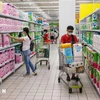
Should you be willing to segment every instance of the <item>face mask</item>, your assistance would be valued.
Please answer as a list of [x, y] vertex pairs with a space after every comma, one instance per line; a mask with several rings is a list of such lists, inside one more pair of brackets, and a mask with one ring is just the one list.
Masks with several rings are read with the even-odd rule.
[[72, 33], [70, 32], [68, 32], [68, 35], [72, 35]]

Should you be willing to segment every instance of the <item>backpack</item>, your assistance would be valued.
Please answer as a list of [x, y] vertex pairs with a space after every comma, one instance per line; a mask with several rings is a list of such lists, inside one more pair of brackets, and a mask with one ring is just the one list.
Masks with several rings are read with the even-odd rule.
[[[34, 46], [34, 42], [32, 40], [30, 43], [30, 51], [33, 51]], [[22, 53], [22, 48], [23, 44], [22, 42], [20, 46], [20, 50]]]

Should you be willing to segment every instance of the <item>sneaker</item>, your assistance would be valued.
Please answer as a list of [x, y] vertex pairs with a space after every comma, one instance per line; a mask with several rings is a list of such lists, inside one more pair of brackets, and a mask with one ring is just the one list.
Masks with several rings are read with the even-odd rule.
[[31, 75], [29, 74], [24, 74], [23, 77], [31, 77]]
[[38, 74], [35, 72], [33, 72], [33, 75], [36, 76]]

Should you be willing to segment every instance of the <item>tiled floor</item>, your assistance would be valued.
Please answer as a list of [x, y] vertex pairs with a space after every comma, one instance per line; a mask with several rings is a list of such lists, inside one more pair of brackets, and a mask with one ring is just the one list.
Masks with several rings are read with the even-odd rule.
[[[49, 71], [46, 66], [42, 66], [37, 68], [38, 75], [37, 76], [33, 76], [29, 78], [27, 77], [24, 78], [23, 75], [25, 72], [25, 66], [24, 66], [19, 69], [13, 74], [4, 81], [3, 84], [0, 85], [0, 100], [100, 100], [100, 98], [97, 94], [95, 90], [92, 86], [89, 80], [88, 79], [86, 74], [81, 75], [81, 80], [82, 78], [84, 86], [83, 93], [81, 94], [77, 92], [79, 91], [76, 91], [71, 94], [68, 93], [68, 88], [63, 82], [59, 83], [58, 82], [58, 76], [59, 72], [58, 65], [59, 65], [58, 60], [58, 52], [57, 47], [56, 45], [52, 45], [51, 48], [51, 56], [50, 58], [51, 70]], [[1, 94], [1, 89], [7, 89], [7, 93], [5, 94]], [[32, 59], [33, 63], [35, 63], [35, 58]]]

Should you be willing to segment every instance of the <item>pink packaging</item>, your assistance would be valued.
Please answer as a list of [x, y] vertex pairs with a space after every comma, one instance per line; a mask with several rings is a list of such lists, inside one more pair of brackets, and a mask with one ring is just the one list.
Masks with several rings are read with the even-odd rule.
[[15, 67], [15, 61], [11, 61], [10, 64], [10, 70], [13, 70]]
[[9, 4], [7, 3], [3, 3], [2, 5], [3, 9], [2, 7], [2, 13], [6, 15], [9, 15]]
[[3, 65], [0, 69], [0, 78], [1, 78], [5, 75], [4, 70], [4, 68]]
[[13, 60], [15, 59], [15, 52], [14, 48], [11, 48], [10, 53], [10, 59]]
[[5, 71], [4, 72], [6, 75], [8, 73], [8, 69], [7, 62], [4, 66]]
[[3, 62], [3, 57], [2, 59], [3, 55], [2, 57], [3, 53], [4, 52], [0, 51], [0, 64], [4, 63]]
[[21, 63], [22, 61], [22, 55], [20, 54], [16, 54], [15, 57], [15, 63]]
[[9, 46], [10, 44], [10, 38], [5, 34], [3, 34], [3, 47]]
[[5, 59], [6, 61], [10, 60], [9, 57], [9, 50], [6, 50], [5, 53]]
[[2, 34], [0, 34], [0, 49], [2, 46]]

